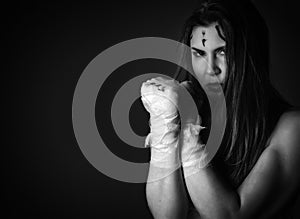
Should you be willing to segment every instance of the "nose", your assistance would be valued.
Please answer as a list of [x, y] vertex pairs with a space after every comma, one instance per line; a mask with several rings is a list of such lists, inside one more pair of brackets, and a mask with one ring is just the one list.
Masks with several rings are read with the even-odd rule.
[[209, 74], [213, 76], [216, 75], [216, 76], [220, 74], [221, 72], [221, 70], [218, 65], [216, 57], [212, 56], [209, 56], [207, 60], [207, 74]]

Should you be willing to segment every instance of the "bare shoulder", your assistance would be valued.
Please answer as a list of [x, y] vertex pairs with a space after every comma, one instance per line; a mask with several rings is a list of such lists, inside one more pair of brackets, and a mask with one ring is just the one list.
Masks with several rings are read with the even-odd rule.
[[[270, 145], [269, 147], [277, 151], [279, 155], [281, 165], [287, 175], [291, 174], [295, 176], [295, 171], [299, 172], [298, 170], [300, 163], [300, 110], [294, 110], [293, 111], [289, 111], [282, 114], [273, 132], [272, 136], [270, 140]], [[299, 175], [300, 179], [300, 174], [296, 174]]]
[[289, 111], [282, 114], [274, 130], [273, 131], [272, 136], [270, 142], [270, 146], [275, 148], [273, 149], [281, 149], [281, 147], [287, 148], [286, 147], [287, 145], [291, 145], [288, 143], [293, 143], [290, 141], [299, 140], [300, 128], [300, 110], [292, 110], [294, 111]]
[[287, 204], [293, 202], [293, 199], [298, 195], [300, 180], [300, 173], [299, 169], [300, 163], [300, 111], [294, 110], [286, 112], [281, 115], [273, 132], [270, 138], [270, 144], [263, 152], [253, 168], [238, 189], [241, 200], [241, 208], [239, 218], [249, 218], [246, 216], [256, 211], [258, 213], [261, 209], [265, 209], [261, 213], [264, 218], [275, 218], [272, 216], [279, 214], [280, 209], [284, 209], [284, 212], [291, 212], [294, 210], [288, 209]]

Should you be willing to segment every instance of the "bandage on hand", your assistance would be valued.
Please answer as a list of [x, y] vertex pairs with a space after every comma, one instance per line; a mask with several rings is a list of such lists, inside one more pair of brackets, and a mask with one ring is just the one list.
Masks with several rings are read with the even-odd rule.
[[153, 78], [143, 83], [141, 87], [141, 99], [145, 108], [150, 114], [150, 132], [146, 138], [145, 142], [145, 146], [151, 146], [151, 158], [150, 163], [162, 168], [177, 168], [180, 166], [180, 162], [178, 149], [180, 129], [180, 121], [178, 111], [178, 93], [181, 88], [179, 83], [175, 80], [162, 78], [161, 76], [156, 78]]
[[207, 128], [202, 126], [201, 125], [201, 120], [200, 115], [195, 123], [191, 123], [191, 122], [183, 125], [182, 129], [183, 129], [182, 133], [183, 137], [181, 148], [181, 160], [184, 172], [184, 176], [187, 177], [197, 172], [203, 168], [207, 167], [207, 154], [205, 149], [205, 145], [201, 142], [200, 134], [201, 130]]
[[[205, 129], [205, 127], [201, 126], [202, 120], [198, 112], [190, 111], [187, 116], [182, 125], [181, 124], [182, 131], [181, 136], [182, 134], [181, 154], [181, 160], [185, 177], [192, 175], [207, 165], [205, 146], [201, 141], [200, 136], [201, 129]], [[199, 107], [201, 107], [203, 101], [200, 95], [196, 96], [197, 92], [201, 92], [195, 87], [193, 87], [191, 82], [185, 81], [180, 84], [185, 87], [193, 97], [196, 102], [195, 104]]]

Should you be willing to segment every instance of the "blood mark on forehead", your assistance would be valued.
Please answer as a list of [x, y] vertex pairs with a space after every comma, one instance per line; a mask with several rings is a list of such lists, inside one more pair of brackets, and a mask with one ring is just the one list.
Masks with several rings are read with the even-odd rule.
[[206, 33], [205, 30], [202, 30], [202, 38], [203, 36], [202, 43], [205, 48], [205, 42], [208, 40], [204, 38]]

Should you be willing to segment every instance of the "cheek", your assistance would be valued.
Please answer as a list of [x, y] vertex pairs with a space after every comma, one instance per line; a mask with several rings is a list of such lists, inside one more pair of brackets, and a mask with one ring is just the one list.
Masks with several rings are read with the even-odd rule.
[[227, 69], [227, 65], [226, 58], [224, 58], [221, 60], [222, 66], [222, 67], [225, 71]]
[[195, 76], [203, 75], [205, 68], [204, 61], [200, 59], [197, 59], [193, 58], [192, 61], [192, 65], [194, 72], [197, 75]]
[[223, 82], [224, 84], [225, 80], [227, 73], [227, 64], [226, 60], [222, 60], [220, 67], [221, 69], [221, 73], [220, 78], [222, 84]]

